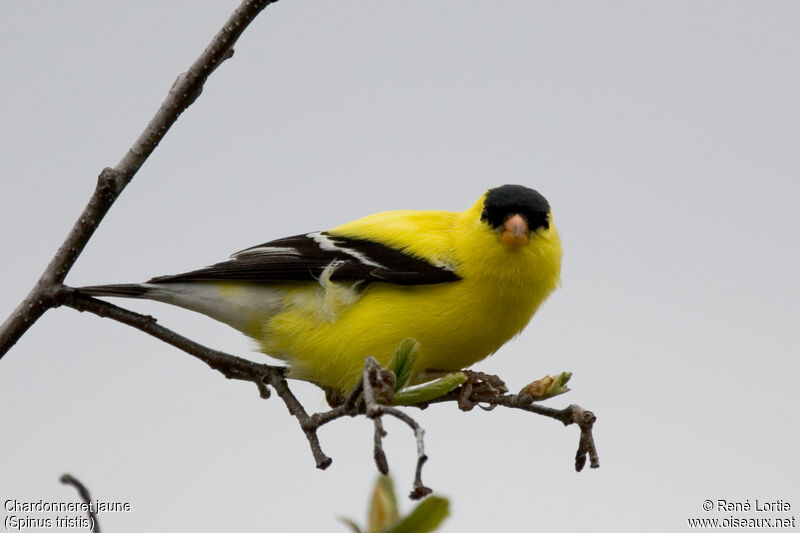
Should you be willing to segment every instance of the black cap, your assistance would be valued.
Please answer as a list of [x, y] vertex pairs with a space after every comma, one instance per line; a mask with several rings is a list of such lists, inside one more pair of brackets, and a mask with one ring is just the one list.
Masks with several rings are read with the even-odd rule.
[[486, 221], [492, 228], [499, 228], [510, 215], [519, 214], [525, 218], [531, 231], [541, 228], [549, 228], [549, 203], [541, 194], [534, 190], [520, 185], [505, 185], [491, 189], [487, 192], [480, 220]]

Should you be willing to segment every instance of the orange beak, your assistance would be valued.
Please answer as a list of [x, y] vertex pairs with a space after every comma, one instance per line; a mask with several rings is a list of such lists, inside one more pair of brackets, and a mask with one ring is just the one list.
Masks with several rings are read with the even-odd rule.
[[528, 244], [530, 237], [530, 230], [527, 222], [519, 213], [511, 216], [504, 222], [502, 231], [500, 237], [501, 242], [510, 246], [523, 246]]

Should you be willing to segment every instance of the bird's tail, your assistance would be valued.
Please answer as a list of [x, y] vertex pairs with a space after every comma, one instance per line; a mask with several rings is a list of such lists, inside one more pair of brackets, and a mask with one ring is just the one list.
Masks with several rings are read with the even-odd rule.
[[79, 293], [91, 296], [108, 296], [115, 297], [136, 298], [145, 297], [150, 290], [148, 286], [140, 284], [111, 284], [109, 285], [100, 285], [81, 287], [77, 289]]
[[266, 284], [257, 284], [221, 287], [217, 282], [184, 281], [177, 282], [150, 282], [139, 284], [117, 284], [82, 287], [76, 289], [79, 293], [90, 296], [133, 298], [152, 300], [176, 306], [200, 313], [227, 324], [248, 335], [253, 335], [254, 316], [267, 321], [281, 310], [285, 295], [283, 291]]

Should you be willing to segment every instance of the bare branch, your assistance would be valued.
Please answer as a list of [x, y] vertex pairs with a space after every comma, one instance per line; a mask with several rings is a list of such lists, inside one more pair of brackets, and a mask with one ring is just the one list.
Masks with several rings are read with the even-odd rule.
[[383, 449], [382, 440], [387, 434], [383, 428], [382, 419], [378, 417], [373, 419], [374, 425], [374, 449], [373, 456], [378, 470], [381, 474], [385, 475], [389, 473], [388, 461], [385, 453]]
[[591, 468], [599, 468], [599, 459], [593, 437], [592, 430], [596, 417], [591, 411], [587, 411], [576, 405], [569, 406], [573, 411], [573, 421], [581, 428], [581, 437], [579, 443], [579, 447], [576, 453], [576, 460], [575, 465], [576, 471], [581, 471], [585, 465], [587, 456], [589, 459]]
[[275, 388], [277, 393], [284, 402], [290, 413], [297, 418], [301, 428], [304, 432], [311, 448], [316, 464], [317, 468], [323, 470], [328, 468], [332, 462], [332, 459], [324, 454], [321, 448], [317, 434], [317, 430], [321, 424], [317, 423], [313, 416], [309, 416], [303, 407], [288, 387], [288, 384], [283, 376], [278, 377], [273, 375], [268, 376], [269, 384]]
[[61, 476], [60, 480], [62, 484], [73, 486], [78, 492], [82, 500], [87, 506], [87, 515], [91, 524], [90, 529], [96, 533], [100, 533], [101, 531], [97, 517], [95, 508], [88, 490], [85, 485], [76, 478], [70, 474], [66, 473]]
[[95, 191], [62, 244], [29, 294], [0, 327], [0, 359], [6, 353], [44, 312], [61, 304], [56, 295], [59, 286], [64, 280], [96, 229], [120, 194], [185, 109], [189, 107], [201, 93], [206, 80], [219, 65], [233, 54], [233, 46], [246, 28], [265, 7], [278, 0], [244, 0], [229, 18], [204, 51], [186, 71], [178, 77], [159, 108], [142, 133], [114, 168], [106, 168], [100, 173]]
[[[427, 460], [424, 450], [424, 430], [414, 419], [398, 408], [383, 404], [393, 400], [394, 386], [394, 375], [383, 367], [371, 356], [366, 358], [362, 379], [364, 391], [363, 395], [366, 416], [378, 420], [384, 415], [390, 415], [406, 423], [414, 432], [417, 444], [417, 454], [418, 458], [413, 489], [410, 495], [411, 499], [419, 500], [433, 491], [424, 485], [421, 479], [421, 473], [422, 467]], [[378, 448], [381, 442], [376, 433], [376, 461], [380, 470], [383, 465], [379, 462], [379, 457], [383, 452], [382, 447]], [[376, 427], [376, 431], [383, 430], [382, 425]], [[386, 468], [388, 473], [388, 464]]]
[[244, 0], [229, 18], [202, 53], [187, 71], [178, 76], [162, 104], [143, 132], [115, 168], [120, 174], [119, 193], [152, 152], [183, 111], [191, 105], [199, 96], [207, 79], [220, 64], [233, 55], [233, 46], [247, 27], [263, 9], [278, 0]]
[[[480, 387], [478, 391], [473, 392], [468, 398], [469, 403], [488, 405], [488, 410], [498, 406], [524, 410], [560, 421], [566, 426], [577, 423], [581, 432], [578, 449], [576, 456], [576, 471], [581, 471], [585, 465], [586, 457], [588, 456], [591, 468], [599, 468], [599, 457], [597, 453], [592, 433], [593, 425], [596, 420], [594, 413], [574, 404], [560, 410], [537, 404], [529, 394], [506, 394]], [[430, 403], [439, 403], [451, 401], [455, 401], [461, 406], [464, 401], [462, 389], [460, 388], [427, 403], [415, 405], [415, 407], [424, 408]]]
[[62, 287], [60, 292], [65, 295], [61, 298], [64, 305], [80, 311], [87, 311], [104, 318], [110, 318], [140, 330], [184, 351], [208, 364], [211, 368], [219, 371], [227, 378], [255, 382], [264, 381], [267, 376], [273, 373], [282, 377], [283, 368], [254, 362], [206, 347], [158, 324], [155, 318], [130, 311], [110, 303], [86, 296], [71, 288]]
[[133, 312], [110, 303], [86, 296], [71, 288], [61, 287], [63, 304], [79, 311], [85, 311], [129, 325], [180, 349], [204, 362], [213, 369], [223, 374], [226, 378], [251, 382], [257, 385], [261, 398], [269, 398], [268, 385], [273, 387], [286, 405], [290, 413], [296, 417], [308, 439], [318, 468], [325, 470], [333, 461], [323, 453], [315, 431], [321, 423], [310, 422], [311, 418], [289, 388], [284, 377], [285, 368], [281, 367], [258, 363], [204, 346], [158, 324], [153, 317]]

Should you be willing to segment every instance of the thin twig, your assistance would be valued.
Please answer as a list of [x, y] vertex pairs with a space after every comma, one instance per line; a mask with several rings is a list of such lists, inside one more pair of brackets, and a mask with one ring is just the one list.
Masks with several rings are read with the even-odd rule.
[[62, 484], [73, 486], [78, 492], [82, 500], [87, 505], [87, 515], [91, 524], [89, 529], [96, 533], [100, 533], [101, 531], [97, 517], [96, 510], [89, 492], [85, 485], [76, 478], [70, 474], [66, 473], [61, 476], [60, 480]]
[[382, 440], [387, 434], [383, 427], [382, 420], [379, 416], [373, 419], [374, 425], [374, 447], [373, 456], [378, 470], [381, 474], [385, 475], [389, 473], [388, 461], [382, 445]]
[[[471, 393], [468, 400], [476, 404], [484, 404], [492, 408], [499, 406], [523, 410], [560, 421], [566, 426], [573, 424], [578, 425], [581, 433], [576, 458], [576, 471], [581, 471], [585, 464], [585, 460], [588, 455], [591, 468], [599, 468], [599, 458], [594, 441], [592, 431], [596, 417], [593, 412], [585, 409], [578, 405], [572, 404], [562, 409], [556, 409], [535, 403], [532, 397], [527, 394], [507, 394], [480, 391]], [[454, 401], [460, 404], [463, 400], [461, 387], [428, 403], [415, 406], [422, 408], [427, 407], [427, 404]]]
[[[394, 379], [392, 374], [381, 367], [379, 363], [372, 357], [366, 357], [362, 378], [364, 390], [365, 415], [376, 420], [385, 415], [390, 415], [402, 421], [413, 430], [417, 444], [417, 464], [413, 489], [410, 495], [411, 499], [419, 500], [433, 491], [424, 485], [421, 478], [422, 467], [427, 460], [424, 450], [424, 429], [410, 416], [398, 408], [380, 403], [379, 399], [384, 398], [393, 394]], [[386, 372], [393, 379], [386, 379]]]
[[574, 404], [569, 406], [573, 412], [572, 420], [580, 427], [581, 435], [579, 445], [576, 455], [575, 467], [577, 471], [581, 471], [585, 465], [588, 456], [590, 463], [590, 468], [599, 468], [599, 460], [592, 432], [593, 425], [596, 420], [596, 416], [590, 411], [585, 410], [579, 406]]
[[270, 375], [269, 380], [270, 385], [274, 387], [279, 396], [284, 402], [290, 413], [298, 419], [301, 428], [306, 436], [316, 463], [317, 468], [323, 470], [328, 468], [332, 464], [332, 459], [323, 453], [317, 434], [317, 430], [319, 427], [306, 412], [304, 408], [290, 390], [286, 381], [281, 374], [280, 379]]
[[267, 376], [274, 375], [282, 377], [285, 370], [281, 367], [258, 363], [206, 347], [158, 324], [153, 317], [136, 313], [113, 304], [84, 295], [71, 288], [62, 287], [63, 296], [60, 298], [64, 305], [80, 311], [87, 311], [104, 318], [109, 318], [133, 327], [182, 350], [206, 363], [209, 367], [222, 373], [227, 378], [248, 381], [263, 385]]
[[315, 431], [319, 425], [311, 422], [308, 414], [289, 388], [284, 377], [285, 368], [281, 367], [258, 363], [204, 346], [158, 324], [153, 317], [133, 312], [110, 303], [84, 295], [71, 288], [62, 287], [63, 295], [61, 299], [65, 305], [80, 311], [87, 311], [102, 317], [115, 320], [135, 328], [178, 348], [208, 364], [211, 368], [220, 372], [227, 378], [252, 382], [257, 385], [261, 398], [269, 398], [269, 393], [266, 386], [272, 386], [281, 398], [292, 415], [296, 417], [308, 440], [318, 468], [326, 469], [333, 460], [324, 454]]

